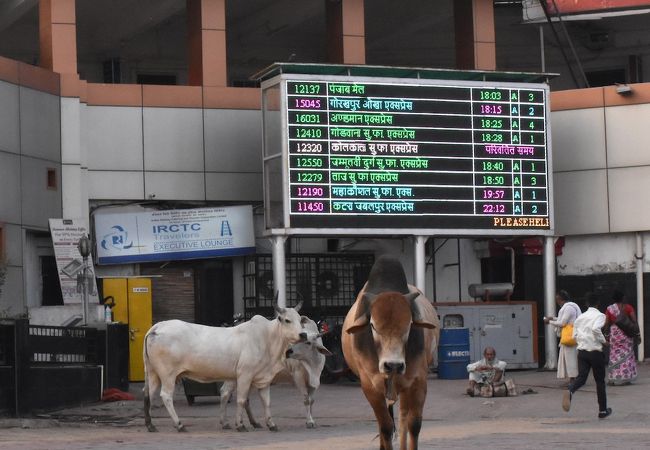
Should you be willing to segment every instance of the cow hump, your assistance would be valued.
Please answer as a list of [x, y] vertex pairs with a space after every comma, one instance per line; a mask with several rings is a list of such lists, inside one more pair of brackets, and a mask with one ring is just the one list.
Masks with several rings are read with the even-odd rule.
[[409, 291], [405, 273], [402, 265], [400, 261], [394, 257], [387, 255], [382, 255], [374, 263], [369, 274], [367, 285], [367, 292], [378, 293], [389, 291], [393, 291], [407, 294]]

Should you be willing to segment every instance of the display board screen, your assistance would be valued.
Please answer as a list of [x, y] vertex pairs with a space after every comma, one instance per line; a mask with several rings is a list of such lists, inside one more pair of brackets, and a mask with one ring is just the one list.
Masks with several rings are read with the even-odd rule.
[[326, 229], [428, 230], [485, 234], [516, 231], [540, 234], [552, 229], [547, 106], [548, 88], [545, 84], [454, 82], [381, 82], [371, 79], [300, 79], [293, 77], [282, 81], [286, 144], [286, 168], [287, 184], [285, 206], [289, 228]]

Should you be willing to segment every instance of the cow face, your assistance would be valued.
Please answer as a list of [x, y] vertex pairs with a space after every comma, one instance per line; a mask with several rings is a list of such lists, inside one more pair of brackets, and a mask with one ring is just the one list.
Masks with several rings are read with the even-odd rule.
[[302, 305], [302, 301], [297, 304], [294, 308], [282, 308], [277, 305], [277, 295], [273, 305], [276, 313], [276, 317], [280, 325], [284, 339], [291, 344], [307, 340], [307, 333], [303, 330], [299, 311]]
[[286, 357], [289, 358], [306, 361], [310, 361], [316, 352], [320, 353], [326, 356], [330, 356], [333, 354], [323, 345], [322, 338], [322, 333], [319, 333], [318, 327], [314, 321], [303, 315], [300, 320], [304, 330], [307, 334], [307, 339], [303, 342], [301, 342], [291, 345], [286, 352]]
[[404, 295], [397, 292], [386, 292], [376, 295], [366, 293], [361, 300], [357, 312], [357, 319], [345, 332], [356, 333], [370, 327], [378, 359], [378, 371], [388, 376], [405, 373], [406, 367], [406, 346], [412, 326], [427, 328], [434, 328], [434, 324], [422, 319], [415, 300], [420, 294], [414, 293]]

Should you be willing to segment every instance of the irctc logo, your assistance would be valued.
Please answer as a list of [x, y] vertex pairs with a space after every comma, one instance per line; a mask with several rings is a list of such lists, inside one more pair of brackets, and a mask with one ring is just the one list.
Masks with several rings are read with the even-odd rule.
[[125, 250], [131, 248], [133, 245], [133, 243], [128, 241], [128, 233], [122, 226], [116, 225], [110, 228], [116, 230], [104, 236], [100, 244], [103, 249], [109, 250], [109, 247], [118, 250]]

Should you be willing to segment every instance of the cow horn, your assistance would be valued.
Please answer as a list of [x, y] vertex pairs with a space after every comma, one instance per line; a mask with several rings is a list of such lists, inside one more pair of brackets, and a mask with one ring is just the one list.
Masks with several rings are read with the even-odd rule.
[[295, 306], [294, 308], [296, 312], [299, 312], [303, 304], [303, 302], [301, 299]]

